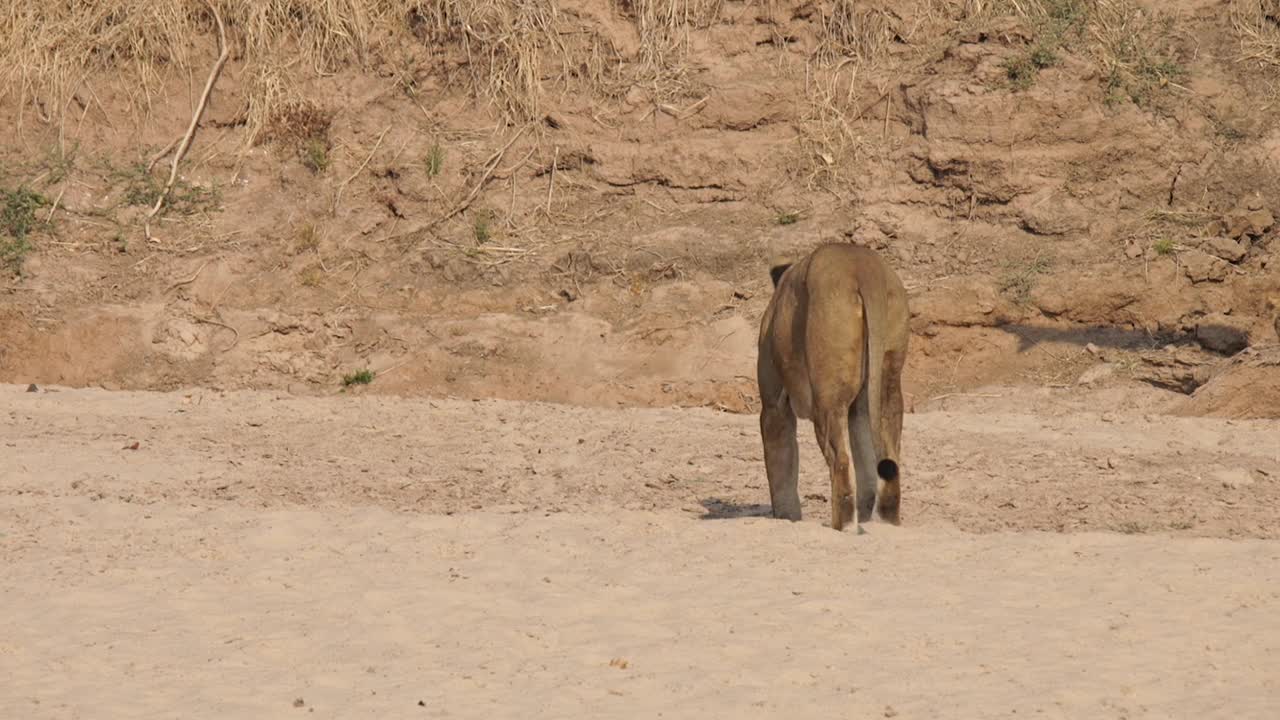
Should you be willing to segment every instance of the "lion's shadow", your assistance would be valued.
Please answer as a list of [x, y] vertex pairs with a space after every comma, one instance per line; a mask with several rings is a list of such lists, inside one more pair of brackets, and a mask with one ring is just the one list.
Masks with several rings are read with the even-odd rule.
[[751, 517], [771, 517], [772, 510], [770, 505], [764, 504], [744, 503], [714, 497], [701, 499], [700, 503], [707, 511], [698, 519], [709, 520], [737, 519]]

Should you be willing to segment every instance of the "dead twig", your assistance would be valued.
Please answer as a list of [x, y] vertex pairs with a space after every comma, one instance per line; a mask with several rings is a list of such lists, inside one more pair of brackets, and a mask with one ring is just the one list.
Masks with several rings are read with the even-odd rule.
[[186, 279], [175, 282], [168, 287], [165, 292], [166, 294], [181, 286], [192, 283], [197, 279], [204, 268], [208, 265], [208, 261], [206, 261], [198, 268], [192, 276]]
[[554, 188], [555, 175], [558, 163], [558, 154], [559, 148], [557, 144], [554, 151], [553, 160], [551, 165], [548, 191], [546, 203], [546, 211], [549, 215], [551, 211], [552, 199]]
[[[450, 210], [444, 214], [417, 227], [397, 234], [387, 236], [382, 242], [392, 242], [419, 233], [431, 232], [435, 228], [467, 210], [472, 203], [492, 178], [506, 152], [524, 133], [528, 128], [527, 124], [518, 131], [498, 150], [491, 154], [484, 164], [485, 168], [480, 179], [466, 196]], [[405, 247], [401, 255], [406, 254], [418, 243], [414, 242]], [[440, 242], [457, 247], [457, 244], [438, 238]]]
[[207, 80], [199, 104], [192, 116], [190, 124], [174, 156], [168, 181], [148, 214], [144, 227], [145, 236], [150, 240], [150, 222], [162, 208], [177, 179], [178, 168], [190, 145], [201, 117], [207, 106], [211, 92], [229, 56], [230, 51], [226, 38], [225, 26], [215, 4], [208, 0], [209, 7], [218, 27], [220, 52]]
[[428, 224], [427, 228], [432, 228], [448, 220], [465, 211], [479, 194], [491, 177], [507, 151], [523, 134], [528, 127], [525, 126], [515, 133], [509, 141], [486, 161], [486, 169], [479, 181], [462, 201], [449, 212]]
[[861, 119], [864, 114], [874, 108], [875, 106], [889, 98], [892, 91], [891, 88], [883, 93], [873, 101], [869, 103], [853, 114], [850, 120], [855, 121]]
[[645, 203], [656, 209], [660, 212], [665, 215], [669, 215], [672, 211], [665, 209], [659, 205], [645, 198], [641, 197], [640, 200]]
[[882, 141], [887, 140], [887, 137], [889, 129], [889, 124], [892, 106], [893, 103], [892, 98], [887, 92], [886, 94], [887, 102], [886, 102], [884, 114], [884, 121], [882, 135]]
[[725, 340], [739, 331], [733, 330], [719, 338], [709, 350], [706, 357], [700, 366], [700, 370], [705, 369], [714, 357], [714, 353], [718, 350]]
[[655, 107], [677, 120], [683, 120], [691, 117], [701, 111], [703, 105], [706, 103], [710, 96], [708, 95], [682, 110], [678, 109], [671, 105], [660, 103]]
[[637, 332], [636, 337], [640, 339], [647, 339], [653, 335], [660, 332], [672, 332], [686, 329], [692, 326], [695, 322], [691, 321], [680, 325], [665, 327], [656, 327]]
[[66, 190], [66, 186], [64, 185], [55, 199], [45, 219], [45, 223], [47, 224], [51, 222], [54, 215]]
[[379, 136], [373, 148], [365, 159], [357, 169], [338, 186], [331, 208], [331, 216], [335, 215], [342, 195], [346, 187], [360, 175], [367, 166], [379, 148], [388, 132], [391, 130], [390, 124]]
[[221, 351], [226, 352], [235, 347], [238, 342], [240, 334], [236, 328], [217, 320], [195, 316], [191, 316], [198, 322], [208, 324], [224, 328], [233, 332], [234, 336], [231, 345]]
[[412, 358], [412, 354], [410, 357], [384, 370], [375, 371], [376, 377], [383, 377], [402, 367], [408, 363]]
[[168, 144], [154, 155], [148, 163], [146, 170], [149, 174], [153, 170], [155, 165], [172, 151], [183, 138], [175, 138]]
[[536, 151], [537, 147], [534, 147], [521, 159], [508, 168], [497, 170], [493, 173], [492, 179], [497, 180], [509, 179], [513, 177], [519, 169], [523, 167]]

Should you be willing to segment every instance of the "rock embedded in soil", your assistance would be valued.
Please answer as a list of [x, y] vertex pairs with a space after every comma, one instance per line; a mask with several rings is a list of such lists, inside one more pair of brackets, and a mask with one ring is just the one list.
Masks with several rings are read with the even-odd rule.
[[1077, 380], [1077, 384], [1084, 386], [1093, 385], [1102, 381], [1114, 375], [1116, 369], [1114, 365], [1110, 363], [1100, 363], [1084, 371]]
[[1231, 468], [1214, 471], [1215, 478], [1219, 480], [1224, 488], [1231, 489], [1238, 489], [1245, 486], [1254, 484], [1253, 476], [1247, 470], [1240, 468]]
[[1258, 237], [1266, 233], [1275, 223], [1274, 217], [1270, 211], [1264, 208], [1251, 209], [1247, 207], [1239, 207], [1227, 213], [1224, 219], [1228, 236], [1232, 238], [1240, 238], [1245, 236]]
[[1202, 244], [1202, 248], [1208, 253], [1221, 259], [1233, 263], [1237, 263], [1247, 255], [1248, 247], [1244, 242], [1225, 237], [1214, 237], [1208, 239]]
[[919, 332], [929, 325], [935, 324], [954, 327], [997, 326], [1008, 321], [1011, 317], [1005, 305], [988, 282], [980, 278], [958, 278], [945, 287], [921, 295], [913, 303], [912, 329]]
[[1137, 379], [1161, 387], [1189, 394], [1209, 381], [1213, 375], [1212, 361], [1200, 355], [1198, 351], [1194, 351], [1167, 346], [1163, 351], [1144, 355], [1140, 358], [1141, 363], [1134, 371], [1133, 376]]
[[1069, 197], [1061, 197], [1054, 193], [1045, 193], [1041, 192], [1031, 196], [1019, 213], [1021, 223], [1027, 231], [1040, 235], [1065, 235], [1077, 232], [1082, 232], [1088, 229], [1088, 214], [1085, 208], [1077, 201]]
[[1194, 283], [1206, 281], [1220, 282], [1225, 279], [1227, 271], [1227, 263], [1221, 259], [1200, 250], [1190, 250], [1180, 256], [1186, 275]]

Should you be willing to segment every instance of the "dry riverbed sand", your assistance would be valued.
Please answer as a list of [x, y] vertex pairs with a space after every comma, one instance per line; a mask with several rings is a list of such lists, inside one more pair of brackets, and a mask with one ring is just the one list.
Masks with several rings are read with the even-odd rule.
[[808, 426], [801, 425], [806, 520], [798, 525], [770, 520], [754, 417], [699, 410], [604, 410], [531, 403], [355, 397], [299, 398], [260, 392], [137, 393], [0, 386], [0, 608], [0, 716], [7, 718], [520, 717], [766, 717], [830, 715], [913, 718], [1266, 718], [1280, 711], [1280, 424], [1087, 412], [1051, 398], [977, 400], [907, 416], [903, 528], [871, 523], [863, 536], [826, 529], [825, 478]]

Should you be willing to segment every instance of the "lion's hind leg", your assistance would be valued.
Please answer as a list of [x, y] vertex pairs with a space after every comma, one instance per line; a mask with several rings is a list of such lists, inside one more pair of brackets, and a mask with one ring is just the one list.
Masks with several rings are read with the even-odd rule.
[[837, 410], [828, 410], [815, 413], [814, 421], [817, 440], [829, 468], [831, 480], [831, 527], [838, 531], [855, 518], [854, 498], [850, 475], [850, 453], [847, 441], [848, 435], [847, 410], [843, 408]]
[[801, 520], [801, 507], [798, 489], [798, 476], [799, 464], [796, 415], [784, 395], [780, 403], [767, 403], [763, 405], [760, 418], [766, 468], [773, 514], [775, 518], [797, 521]]

